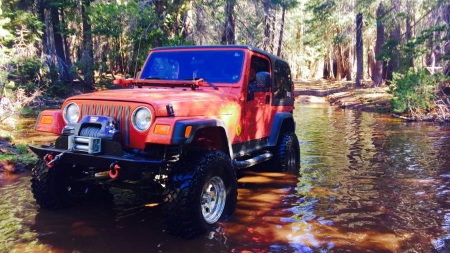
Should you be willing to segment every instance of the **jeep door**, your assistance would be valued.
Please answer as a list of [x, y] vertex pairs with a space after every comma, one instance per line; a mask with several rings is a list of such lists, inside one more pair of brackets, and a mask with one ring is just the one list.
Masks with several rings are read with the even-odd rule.
[[263, 55], [254, 53], [250, 58], [250, 62], [247, 63], [245, 72], [247, 78], [244, 78], [244, 85], [246, 85], [247, 98], [243, 110], [244, 119], [243, 120], [242, 139], [245, 141], [256, 141], [261, 142], [258, 144], [265, 144], [267, 138], [270, 134], [270, 126], [271, 122], [270, 118], [271, 110], [271, 97], [270, 88], [256, 87], [249, 83], [251, 67], [255, 68], [256, 72], [266, 72], [271, 73], [271, 67], [269, 59]]

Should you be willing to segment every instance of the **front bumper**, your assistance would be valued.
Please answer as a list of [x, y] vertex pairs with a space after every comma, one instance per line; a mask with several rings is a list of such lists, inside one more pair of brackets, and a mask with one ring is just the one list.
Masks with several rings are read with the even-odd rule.
[[61, 163], [71, 165], [77, 165], [89, 167], [96, 167], [100, 170], [109, 170], [112, 163], [116, 163], [122, 168], [121, 171], [133, 174], [145, 172], [153, 172], [158, 173], [161, 166], [165, 164], [164, 160], [158, 159], [150, 159], [136, 156], [132, 154], [126, 154], [122, 156], [117, 156], [107, 155], [99, 153], [95, 154], [90, 154], [83, 152], [71, 151], [67, 151], [67, 149], [62, 149], [54, 147], [40, 145], [42, 146], [30, 146], [30, 148], [38, 157], [42, 158], [48, 154], [52, 154], [54, 157], [60, 153], [65, 152], [57, 163]]

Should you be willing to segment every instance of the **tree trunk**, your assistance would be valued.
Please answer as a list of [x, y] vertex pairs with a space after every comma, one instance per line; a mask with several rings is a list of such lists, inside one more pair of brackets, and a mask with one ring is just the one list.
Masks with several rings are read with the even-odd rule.
[[[155, 11], [157, 16], [159, 20], [158, 27], [164, 34], [164, 23], [163, 23], [165, 19], [164, 10], [164, 4], [165, 2], [161, 0], [157, 0], [154, 2], [155, 6]], [[153, 48], [157, 47], [161, 47], [163, 43], [162, 44], [162, 40], [159, 35], [153, 42], [152, 47], [153, 45]]]
[[92, 40], [91, 27], [89, 17], [86, 12], [86, 11], [90, 6], [92, 0], [86, 0], [82, 2], [81, 10], [82, 22], [83, 32], [82, 53], [82, 57], [85, 64], [83, 71], [85, 84], [91, 87], [94, 83], [94, 78], [93, 67], [94, 63], [93, 54], [93, 44]]
[[[382, 4], [383, 3], [380, 3], [376, 13], [377, 17], [377, 33], [376, 40], [375, 53], [375, 57], [378, 57], [380, 54], [382, 46], [384, 43], [385, 38], [384, 37], [384, 26], [381, 19], [382, 19], [382, 15], [384, 14], [384, 8]], [[383, 78], [383, 61], [377, 59], [374, 70], [372, 74], [372, 79], [374, 83], [375, 86], [379, 86], [382, 84]]]
[[[72, 65], [70, 57], [70, 49], [66, 34], [63, 34], [63, 39], [65, 55], [65, 61], [68, 66], [70, 66]], [[68, 67], [67, 69], [67, 77], [71, 84], [73, 84], [73, 77]], [[60, 13], [62, 24], [65, 28], [66, 26], [66, 25], [64, 17], [64, 12], [65, 11], [61, 10], [61, 15]]]
[[[67, 36], [64, 32], [63, 37], [63, 39], [65, 55], [65, 60], [66, 64], [70, 66], [71, 64], [70, 53], [70, 49], [67, 38]], [[66, 27], [66, 25], [64, 16], [64, 12], [62, 9], [60, 13], [61, 19], [61, 26]]]
[[347, 81], [351, 81], [352, 79], [351, 62], [350, 64], [351, 60], [350, 51], [351, 51], [350, 47], [348, 47], [344, 50], [342, 62], [344, 71], [344, 76], [345, 76]]
[[263, 0], [264, 16], [264, 33], [263, 46], [263, 50], [264, 50], [268, 51], [270, 47], [270, 18], [269, 14], [270, 0]]
[[[411, 11], [412, 7], [411, 5], [414, 5], [414, 1], [407, 1], [406, 6], [407, 10], [406, 11], [406, 24], [405, 39], [405, 43], [407, 43], [412, 37], [412, 32], [413, 34], [411, 22], [412, 24], [412, 18], [414, 21], [414, 12], [412, 9]], [[407, 54], [405, 58], [406, 58], [405, 67], [406, 70], [412, 67], [414, 67], [414, 59], [412, 54]]]
[[68, 80], [68, 72], [66, 67], [64, 66], [66, 65], [64, 61], [65, 61], [64, 47], [62, 35], [60, 29], [59, 30], [60, 24], [58, 8], [56, 7], [51, 7], [50, 9], [51, 15], [51, 19], [53, 28], [53, 32], [55, 47], [57, 57], [57, 61], [63, 66], [59, 69], [60, 71], [61, 76], [62, 80]]
[[277, 56], [281, 56], [282, 43], [283, 37], [284, 26], [285, 18], [285, 8], [283, 5], [282, 10], [282, 14], [280, 28], [280, 32], [278, 45]]
[[333, 61], [332, 52], [329, 50], [327, 50], [327, 52], [324, 58], [324, 63], [323, 78], [326, 79], [330, 79], [334, 78], [333, 65]]
[[194, 15], [193, 16], [194, 9], [193, 11], [194, 6], [194, 2], [195, 1], [191, 0], [189, 6], [189, 10], [187, 10], [183, 24], [182, 36], [185, 41], [192, 40], [193, 28], [193, 23], [194, 23], [193, 19]]
[[333, 53], [331, 49], [329, 49], [327, 54], [327, 58], [328, 64], [330, 68], [330, 70], [328, 78], [330, 79], [335, 78], [335, 74], [336, 74], [334, 70], [334, 68]]
[[341, 47], [340, 45], [336, 45], [335, 48], [335, 57], [336, 61], [337, 69], [335, 77], [336, 80], [341, 80], [344, 74], [344, 70], [342, 56], [342, 52]]
[[358, 86], [362, 86], [363, 72], [363, 36], [362, 31], [363, 21], [363, 17], [362, 13], [358, 13], [356, 19], [356, 56], [357, 66], [356, 81], [356, 85]]
[[49, 54], [48, 49], [46, 48], [48, 44], [48, 37], [47, 39], [48, 34], [46, 24], [47, 24], [46, 20], [44, 3], [42, 2], [45, 0], [39, 0], [38, 3], [38, 11], [39, 19], [44, 25], [42, 29], [42, 33], [41, 37], [42, 41], [42, 48], [40, 48], [41, 52], [39, 53], [44, 54]]
[[375, 71], [376, 65], [375, 54], [373, 49], [372, 47], [368, 50], [367, 55], [368, 53], [368, 75], [371, 79], [372, 78]]
[[[390, 39], [394, 42], [392, 54], [393, 54], [392, 57], [388, 63], [387, 72], [387, 79], [388, 81], [392, 80], [393, 76], [393, 72], [397, 70], [399, 66], [399, 59], [400, 55], [399, 53], [398, 46], [400, 42], [401, 36], [400, 25], [398, 21], [399, 20], [395, 20], [393, 29], [390, 32]], [[392, 3], [394, 10], [395, 13], [400, 13], [400, 0], [392, 0]]]
[[235, 28], [234, 11], [235, 3], [236, 2], [232, 1], [226, 3], [225, 12], [225, 23], [221, 41], [222, 44], [230, 45], [235, 44]]
[[196, 20], [195, 24], [196, 32], [195, 34], [196, 38], [196, 44], [201, 45], [203, 45], [205, 36], [206, 33], [207, 35], [207, 31], [205, 21], [206, 20], [203, 9], [202, 10], [201, 5], [197, 5], [195, 1], [193, 2], [195, 5], [195, 14]]
[[276, 8], [272, 16], [272, 25], [271, 30], [272, 30], [270, 34], [271, 35], [270, 44], [270, 51], [268, 52], [275, 54], [275, 42], [276, 24], [276, 13], [277, 11]]
[[333, 72], [332, 67], [332, 61], [331, 63], [329, 57], [325, 56], [324, 58], [324, 62], [323, 77], [325, 79], [331, 79], [332, 77]]

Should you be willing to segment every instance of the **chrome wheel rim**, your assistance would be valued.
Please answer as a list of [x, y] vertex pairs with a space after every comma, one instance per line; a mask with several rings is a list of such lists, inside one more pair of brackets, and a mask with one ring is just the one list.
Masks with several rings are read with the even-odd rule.
[[201, 198], [201, 202], [202, 214], [204, 219], [208, 224], [212, 224], [218, 221], [223, 212], [225, 206], [226, 198], [226, 192], [225, 185], [223, 181], [220, 177], [214, 176], [204, 185], [202, 192]]

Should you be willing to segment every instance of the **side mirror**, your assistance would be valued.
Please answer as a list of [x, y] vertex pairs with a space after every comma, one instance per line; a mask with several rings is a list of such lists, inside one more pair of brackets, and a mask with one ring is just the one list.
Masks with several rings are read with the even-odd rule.
[[256, 86], [259, 88], [264, 88], [268, 89], [273, 86], [272, 85], [270, 74], [269, 72], [258, 72], [256, 75]]

